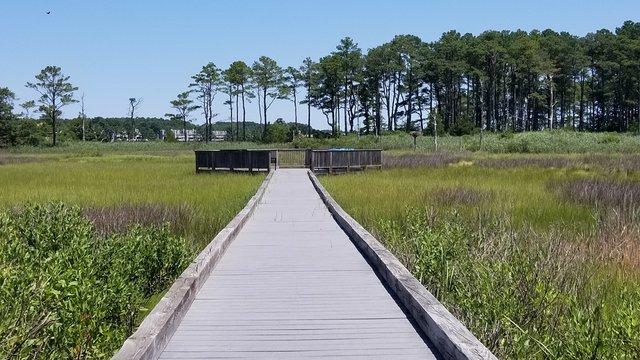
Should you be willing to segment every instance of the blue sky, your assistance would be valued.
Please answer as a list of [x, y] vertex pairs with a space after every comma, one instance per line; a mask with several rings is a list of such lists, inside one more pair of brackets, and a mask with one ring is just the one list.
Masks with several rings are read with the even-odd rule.
[[[582, 36], [602, 28], [613, 30], [627, 20], [640, 21], [640, 0], [613, 0], [605, 4], [595, 0], [545, 0], [527, 1], [511, 0], [455, 1], [407, 0], [401, 1], [293, 0], [208, 0], [155, 1], [131, 0], [0, 0], [0, 35], [3, 51], [0, 57], [0, 86], [10, 88], [19, 98], [18, 103], [36, 98], [36, 92], [23, 86], [47, 65], [58, 65], [78, 88], [76, 99], [84, 92], [87, 116], [126, 116], [130, 96], [145, 99], [138, 112], [138, 116], [162, 116], [171, 110], [169, 103], [178, 93], [186, 90], [192, 76], [209, 61], [224, 69], [234, 60], [242, 60], [250, 65], [263, 54], [273, 58], [282, 66], [299, 66], [306, 56], [316, 60], [334, 50], [340, 39], [348, 36], [354, 39], [363, 51], [389, 41], [397, 34], [414, 34], [426, 41], [436, 41], [443, 32], [454, 29], [462, 33], [470, 32], [476, 35], [486, 30], [542, 30], [549, 28]], [[292, 102], [281, 101], [274, 104], [269, 112], [270, 121], [279, 117], [293, 121]], [[228, 120], [228, 113], [222, 104], [223, 96], [219, 93], [216, 103], [217, 120]], [[79, 104], [64, 108], [64, 117], [75, 117], [80, 110]], [[326, 127], [324, 117], [315, 112], [311, 123], [316, 127]], [[258, 121], [257, 104], [249, 104], [248, 119]], [[298, 118], [306, 122], [306, 112], [301, 107]], [[202, 115], [194, 114], [195, 123], [201, 123]]]

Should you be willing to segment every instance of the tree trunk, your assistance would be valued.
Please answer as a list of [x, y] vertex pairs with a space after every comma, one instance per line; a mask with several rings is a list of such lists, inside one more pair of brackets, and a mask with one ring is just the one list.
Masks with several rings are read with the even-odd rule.
[[233, 100], [232, 96], [233, 96], [231, 87], [229, 87], [229, 100], [230, 120], [230, 130], [231, 132], [230, 137], [233, 142], [234, 137], [233, 128]]
[[242, 126], [243, 132], [243, 141], [246, 141], [246, 110], [245, 95], [245, 91], [244, 84], [242, 84], [242, 88], [241, 92], [242, 100], [243, 120]]
[[263, 90], [263, 113], [264, 121], [263, 138], [266, 138], [267, 132], [268, 123], [267, 112], [267, 107], [268, 109], [266, 102], [267, 90], [265, 87]]
[[551, 131], [553, 129], [554, 111], [554, 100], [553, 81], [553, 77], [552, 75], [548, 75], [549, 87], [549, 91], [550, 95], [549, 98], [548, 123], [548, 127]]
[[344, 128], [345, 136], [348, 132], [347, 121], [348, 117], [347, 113], [348, 109], [348, 77], [346, 73], [345, 74], [345, 78], [344, 97]]
[[379, 89], [376, 89], [375, 102], [376, 111], [375, 120], [375, 135], [378, 136], [381, 134], [381, 95]]
[[581, 74], [580, 83], [580, 91], [579, 112], [579, 130], [582, 131], [584, 130], [584, 79], [584, 75]]
[[52, 108], [53, 110], [51, 114], [52, 126], [52, 140], [54, 148], [56, 146], [57, 134], [57, 123], [56, 114], [57, 110], [56, 104], [56, 100], [55, 96], [52, 96]]
[[294, 115], [295, 131], [297, 135], [298, 129], [298, 124], [297, 105], [297, 93], [295, 88], [293, 89], [294, 105]]
[[236, 107], [236, 140], [238, 141], [240, 140], [239, 123], [239, 93], [236, 92], [236, 99], [235, 103]]
[[310, 87], [308, 87], [307, 92], [307, 113], [308, 117], [307, 121], [308, 133], [307, 135], [310, 139], [311, 135], [311, 127], [310, 123], [311, 119], [311, 106], [310, 99], [309, 95], [308, 95], [310, 91]]
[[188, 142], [188, 140], [186, 132], [186, 114], [183, 114], [183, 138], [185, 142]]

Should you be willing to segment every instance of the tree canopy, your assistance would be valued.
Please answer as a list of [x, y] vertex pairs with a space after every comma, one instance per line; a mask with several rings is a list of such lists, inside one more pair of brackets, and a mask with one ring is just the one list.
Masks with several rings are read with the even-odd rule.
[[[204, 140], [210, 140], [214, 111], [213, 102], [218, 91], [224, 91], [232, 122], [235, 104], [235, 126], [229, 127], [233, 139], [247, 139], [246, 103], [257, 97], [263, 139], [269, 123], [268, 110], [275, 101], [293, 101], [293, 123], [298, 124], [297, 104], [305, 104], [307, 109], [307, 133], [311, 133], [312, 107], [322, 112], [334, 136], [350, 132], [381, 134], [387, 131], [428, 131], [436, 126], [438, 132], [460, 135], [472, 132], [518, 132], [565, 128], [580, 131], [640, 131], [640, 23], [628, 21], [614, 31], [602, 29], [581, 37], [549, 29], [542, 31], [501, 31], [489, 30], [477, 35], [460, 33], [454, 30], [443, 33], [437, 41], [426, 42], [414, 35], [399, 35], [385, 43], [362, 52], [354, 38], [346, 37], [339, 41], [334, 51], [316, 60], [306, 57], [298, 67], [283, 67], [270, 57], [262, 56], [250, 66], [238, 59], [223, 71], [210, 61], [192, 79], [190, 90], [196, 94], [205, 119]], [[38, 110], [49, 123], [54, 145], [59, 132], [56, 126], [63, 107], [74, 102], [73, 93], [76, 89], [58, 66], [48, 66], [36, 76], [37, 82], [26, 84], [40, 94]], [[21, 106], [29, 119], [36, 102], [26, 100]], [[2, 112], [13, 114], [13, 99], [10, 110], [6, 110], [9, 97], [4, 95]], [[131, 132], [137, 131], [130, 112]], [[192, 101], [186, 96], [180, 96], [176, 101]], [[187, 119], [180, 112], [184, 130]], [[239, 116], [242, 108], [242, 127], [240, 131]], [[436, 118], [442, 124], [431, 124]]]
[[63, 74], [61, 68], [56, 66], [46, 66], [36, 77], [37, 82], [34, 83], [28, 82], [26, 86], [37, 91], [40, 95], [38, 102], [41, 104], [39, 110], [46, 118], [50, 120], [52, 128], [52, 141], [54, 146], [56, 145], [57, 133], [57, 121], [61, 114], [62, 107], [78, 101], [73, 98], [73, 92], [79, 89], [68, 82], [70, 77]]

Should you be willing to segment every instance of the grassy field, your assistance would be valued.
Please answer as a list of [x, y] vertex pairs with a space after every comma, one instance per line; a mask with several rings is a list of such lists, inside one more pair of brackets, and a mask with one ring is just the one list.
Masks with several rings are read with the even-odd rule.
[[390, 248], [415, 276], [419, 279], [500, 358], [522, 359], [543, 358], [573, 359], [640, 358], [640, 187], [640, 157], [636, 155], [490, 155], [441, 153], [429, 155], [402, 154], [385, 158], [386, 170], [323, 178], [322, 182], [343, 207]]
[[189, 262], [243, 207], [263, 181], [264, 175], [219, 173], [196, 175], [193, 166], [193, 151], [189, 147], [158, 144], [118, 144], [98, 144], [95, 148], [87, 145], [73, 145], [40, 152], [36, 149], [0, 154], [0, 358], [75, 358], [109, 358], [163, 293]]
[[248, 201], [264, 178], [260, 175], [250, 176], [239, 174], [219, 173], [208, 175], [196, 175], [193, 166], [193, 154], [179, 154], [174, 156], [156, 155], [121, 155], [116, 153], [101, 156], [63, 155], [49, 155], [43, 158], [25, 157], [14, 158], [5, 156], [4, 161], [8, 163], [0, 168], [0, 186], [3, 190], [0, 196], [0, 207], [12, 207], [27, 203], [41, 203], [55, 200], [79, 206], [107, 232], [110, 228], [121, 229], [129, 223], [155, 224], [168, 220], [176, 233], [187, 238], [197, 248], [202, 248]]

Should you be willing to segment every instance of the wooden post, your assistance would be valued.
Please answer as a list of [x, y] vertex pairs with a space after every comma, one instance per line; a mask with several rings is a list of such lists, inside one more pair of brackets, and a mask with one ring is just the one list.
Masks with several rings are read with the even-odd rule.
[[334, 152], [330, 150], [329, 153], [329, 174], [331, 174], [333, 169], [333, 154]]
[[305, 164], [309, 169], [313, 171], [313, 165], [312, 161], [313, 153], [311, 149], [307, 149], [306, 151], [306, 155]]

